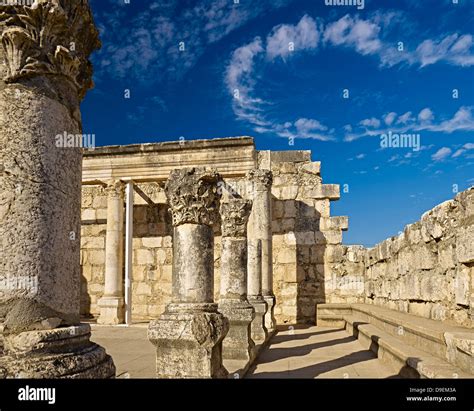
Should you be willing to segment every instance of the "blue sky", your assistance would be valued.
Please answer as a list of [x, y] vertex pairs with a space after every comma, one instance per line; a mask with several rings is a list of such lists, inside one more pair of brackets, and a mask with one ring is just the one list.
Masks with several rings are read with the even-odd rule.
[[[95, 133], [97, 145], [109, 145], [246, 135], [255, 137], [257, 149], [288, 150], [297, 149], [312, 150], [314, 161], [322, 161], [323, 182], [341, 184], [341, 200], [332, 204], [332, 215], [349, 215], [349, 231], [344, 234], [344, 243], [371, 245], [398, 233], [407, 224], [418, 220], [423, 212], [474, 184], [474, 0], [365, 0], [364, 5], [326, 5], [330, 0], [220, 0], [208, 1], [166, 0], [158, 1], [90, 0], [103, 43], [102, 49], [93, 55], [96, 88], [88, 93], [82, 107], [85, 133]], [[400, 134], [410, 135], [399, 146], [395, 143]], [[389, 135], [393, 138], [388, 146], [381, 144]]]

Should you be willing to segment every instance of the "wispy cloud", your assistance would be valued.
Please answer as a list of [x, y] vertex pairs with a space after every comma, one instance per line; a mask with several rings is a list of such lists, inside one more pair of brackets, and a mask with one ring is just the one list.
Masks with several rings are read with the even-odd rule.
[[[474, 131], [474, 122], [473, 107], [467, 107], [463, 106], [456, 112], [452, 118], [436, 122], [434, 112], [429, 108], [423, 108], [415, 118], [410, 111], [399, 116], [394, 112], [383, 115], [381, 120], [375, 118], [365, 119], [359, 122], [357, 126], [345, 129], [344, 141], [353, 141], [363, 137], [374, 136], [380, 136], [389, 132], [396, 133], [411, 133], [423, 131], [445, 133], [449, 134], [458, 131]], [[382, 122], [386, 125], [381, 126]]]
[[281, 122], [272, 120], [265, 112], [265, 108], [271, 105], [271, 103], [257, 96], [255, 92], [255, 86], [257, 79], [255, 72], [255, 66], [266, 59], [271, 61], [277, 57], [285, 59], [289, 57], [291, 52], [288, 45], [291, 41], [297, 47], [292, 52], [315, 49], [318, 42], [317, 26], [315, 21], [307, 16], [303, 16], [296, 25], [282, 25], [275, 27], [264, 42], [259, 36], [249, 43], [240, 47], [233, 52], [225, 74], [225, 84], [233, 99], [232, 104], [233, 110], [238, 119], [246, 122], [252, 126], [256, 133], [270, 133], [287, 139], [304, 138], [325, 141], [333, 139], [333, 131], [316, 119], [302, 117], [292, 121]]
[[150, 2], [131, 19], [126, 5], [116, 5], [117, 1], [105, 12], [97, 12], [95, 16], [101, 32], [101, 38], [104, 45], [94, 58], [97, 79], [108, 77], [144, 82], [164, 82], [170, 79], [179, 79], [191, 68], [192, 68], [210, 45], [219, 41], [229, 34], [263, 13], [289, 4], [293, 0], [255, 0], [252, 4], [236, 3], [226, 0], [216, 0], [212, 2], [192, 2], [185, 5], [176, 0]]
[[442, 161], [444, 160], [451, 155], [452, 151], [450, 148], [446, 147], [442, 147], [434, 153], [431, 157], [432, 160], [436, 162]]

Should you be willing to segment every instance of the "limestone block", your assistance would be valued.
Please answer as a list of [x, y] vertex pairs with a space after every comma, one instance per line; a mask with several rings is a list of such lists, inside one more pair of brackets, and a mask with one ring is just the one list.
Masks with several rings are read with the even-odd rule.
[[97, 220], [107, 220], [107, 209], [101, 208], [96, 210], [96, 216]]
[[142, 240], [143, 247], [148, 248], [155, 248], [160, 247], [162, 242], [162, 238], [160, 237], [143, 237]]
[[84, 221], [92, 220], [96, 220], [96, 210], [92, 208], [88, 208], [86, 209], [82, 209], [81, 214], [81, 219]]
[[421, 227], [419, 222], [416, 223], [407, 225], [404, 232], [405, 236], [405, 237], [410, 244], [415, 245], [413, 244], [418, 244], [422, 239], [421, 231]]
[[146, 249], [138, 249], [140, 250], [136, 250], [136, 263], [139, 264], [154, 264], [155, 260], [153, 251]]
[[295, 235], [296, 239], [296, 243], [299, 245], [314, 245], [315, 243], [315, 233], [312, 231], [308, 231], [304, 232], [296, 232]]
[[295, 219], [293, 218], [286, 218], [282, 220], [281, 221], [281, 229], [283, 232], [294, 231], [295, 229]]
[[316, 201], [314, 207], [321, 218], [322, 217], [330, 217], [330, 200], [328, 199], [320, 199]]
[[89, 262], [93, 265], [101, 265], [105, 264], [105, 250], [90, 250], [88, 254], [88, 262]]
[[428, 246], [424, 245], [413, 250], [413, 253], [410, 253], [410, 267], [423, 270], [428, 270], [432, 269], [436, 266], [437, 262], [437, 255], [432, 252]]
[[304, 197], [318, 199], [323, 199], [338, 200], [340, 197], [340, 186], [336, 184], [322, 184], [314, 187], [308, 188], [310, 187], [304, 189], [303, 194]]
[[[294, 232], [288, 232], [290, 233], [286, 233], [283, 237], [284, 244], [287, 246], [296, 246], [297, 244], [297, 237]], [[313, 244], [314, 242], [314, 232], [313, 234]]]
[[337, 216], [335, 217], [322, 217], [320, 220], [320, 230], [324, 231], [333, 230], [341, 230], [346, 231], [348, 228], [348, 217], [346, 216]]
[[319, 250], [323, 250], [324, 252], [324, 260], [329, 263], [337, 263], [342, 262], [343, 258], [344, 257], [347, 250], [348, 249], [344, 246], [339, 244], [337, 245], [329, 245], [325, 247], [319, 247]]
[[474, 262], [474, 225], [469, 225], [471, 226], [460, 228], [456, 235], [456, 252], [457, 260], [462, 263], [470, 263]]
[[407, 299], [418, 300], [422, 299], [420, 287], [420, 279], [418, 273], [412, 273], [408, 274], [400, 278], [400, 297], [403, 299]]
[[152, 291], [151, 286], [144, 282], [140, 282], [137, 286], [136, 293], [138, 295], [151, 295], [152, 293]]
[[283, 218], [285, 210], [285, 202], [280, 200], [274, 200], [272, 203], [272, 215], [273, 219], [279, 219]]
[[276, 257], [276, 262], [280, 264], [286, 264], [291, 263], [296, 264], [296, 248], [283, 248], [279, 250], [278, 249], [277, 259]]
[[[278, 198], [288, 200], [295, 200], [298, 194], [299, 186], [297, 185], [294, 185], [290, 186], [285, 186], [281, 188], [281, 193], [279, 197], [276, 198]], [[273, 194], [273, 189], [272, 192]]]
[[452, 244], [448, 244], [445, 242], [441, 242], [438, 247], [438, 264], [443, 271], [448, 270], [446, 269], [454, 268], [456, 264], [456, 255], [455, 248]]
[[456, 271], [454, 282], [454, 286], [455, 302], [456, 304], [465, 306], [469, 306], [470, 300], [470, 267], [460, 266]]
[[170, 236], [166, 236], [164, 237], [163, 238], [163, 247], [166, 248], [172, 248], [172, 237]]
[[365, 254], [366, 250], [363, 246], [357, 245], [352, 245], [347, 248], [347, 260], [350, 262], [355, 262], [353, 263], [360, 262], [364, 262]]
[[305, 173], [317, 175], [320, 175], [321, 163], [320, 161], [316, 162], [312, 162], [301, 166], [300, 170]]
[[411, 314], [417, 315], [426, 318], [430, 318], [431, 313], [432, 305], [431, 303], [415, 302], [410, 302], [409, 304], [409, 308], [408, 312]]
[[85, 236], [81, 237], [81, 248], [86, 249], [105, 249], [105, 238], [101, 237], [83, 237]]
[[420, 286], [421, 292], [421, 299], [425, 301], [435, 302], [440, 301], [447, 299], [449, 291], [447, 277], [443, 275], [439, 275], [432, 273], [425, 273], [421, 278], [421, 282]]
[[284, 214], [285, 218], [292, 218], [296, 217], [297, 213], [297, 210], [295, 201], [291, 200], [289, 200], [284, 202]]
[[163, 249], [157, 249], [156, 252], [156, 257], [158, 264], [165, 265], [163, 264], [169, 263], [172, 261], [167, 261], [168, 259], [168, 255], [167, 250]]

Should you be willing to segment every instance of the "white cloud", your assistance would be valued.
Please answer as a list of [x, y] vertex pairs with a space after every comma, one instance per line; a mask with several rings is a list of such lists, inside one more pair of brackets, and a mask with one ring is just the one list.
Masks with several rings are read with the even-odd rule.
[[354, 158], [358, 159], [362, 159], [366, 157], [366, 155], [362, 153], [355, 156], [357, 157]]
[[429, 122], [433, 120], [434, 119], [434, 115], [432, 111], [428, 108], [423, 108], [425, 109], [421, 110], [418, 116], [418, 120], [421, 122]]
[[391, 125], [394, 121], [396, 119], [397, 115], [395, 112], [391, 112], [384, 116], [384, 121], [386, 125]]
[[354, 127], [346, 130], [344, 141], [353, 141], [363, 137], [375, 137], [389, 132], [396, 133], [418, 133], [424, 131], [450, 134], [450, 133], [462, 131], [474, 131], [474, 118], [473, 111], [474, 107], [469, 107], [463, 106], [457, 111], [451, 119], [436, 122], [434, 113], [430, 108], [426, 108], [420, 111], [416, 119], [408, 112], [397, 118], [394, 118], [390, 125], [387, 122], [387, 114], [381, 118], [387, 126], [368, 129], [360, 127], [358, 128]]
[[453, 158], [456, 158], [462, 155], [466, 152], [470, 150], [474, 150], [474, 144], [472, 143], [468, 143], [466, 144], [465, 144], [452, 155]]
[[[315, 20], [306, 15], [301, 18], [297, 25], [280, 25], [275, 27], [267, 38], [267, 44], [266, 48], [267, 56], [270, 60], [280, 57], [285, 58], [290, 55], [293, 51], [311, 50], [316, 48], [318, 44], [320, 35]], [[291, 50], [290, 44], [293, 44], [293, 50]]]
[[[363, 126], [376, 128], [380, 127], [380, 120], [377, 119], [372, 117], [373, 118], [362, 120], [359, 124]], [[352, 131], [352, 127], [349, 127], [351, 128], [346, 131]]]
[[376, 53], [382, 46], [382, 44], [378, 37], [380, 30], [379, 25], [369, 20], [361, 20], [357, 17], [354, 18], [348, 15], [346, 15], [335, 22], [329, 24], [324, 31], [324, 43], [331, 44], [337, 46], [346, 46], [355, 48], [355, 50], [364, 55]]
[[417, 48], [414, 54], [418, 63], [423, 67], [433, 64], [443, 60], [449, 63], [462, 66], [470, 66], [474, 64], [474, 56], [470, 50], [473, 44], [473, 40], [471, 34], [467, 35], [451, 34], [438, 41], [429, 39], [422, 42]]
[[442, 161], [451, 155], [452, 151], [450, 148], [446, 147], [442, 147], [431, 156], [432, 160], [436, 162]]

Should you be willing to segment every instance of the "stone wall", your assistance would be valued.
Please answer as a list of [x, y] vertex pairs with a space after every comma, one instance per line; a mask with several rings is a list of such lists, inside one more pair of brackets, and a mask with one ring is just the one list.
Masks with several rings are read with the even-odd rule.
[[[474, 189], [472, 188], [459, 194], [452, 200], [444, 202], [423, 215], [420, 221], [407, 226], [400, 235], [387, 239], [369, 250], [359, 246], [348, 247], [344, 246], [337, 247], [328, 259], [333, 274], [326, 279], [326, 290], [332, 289], [328, 294], [328, 302], [367, 302], [432, 319], [451, 322], [466, 326], [474, 326]], [[343, 284], [349, 284], [347, 289]]]
[[274, 291], [276, 297], [275, 316], [279, 323], [314, 323], [316, 303], [325, 302], [325, 273], [324, 258], [326, 249], [342, 243], [342, 231], [347, 229], [348, 217], [330, 217], [330, 202], [339, 199], [339, 185], [323, 184], [320, 172], [321, 162], [312, 162], [310, 151], [295, 151], [275, 152], [265, 151], [259, 153], [259, 167], [271, 169], [273, 176], [272, 196], [273, 228], [273, 257]]

